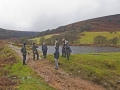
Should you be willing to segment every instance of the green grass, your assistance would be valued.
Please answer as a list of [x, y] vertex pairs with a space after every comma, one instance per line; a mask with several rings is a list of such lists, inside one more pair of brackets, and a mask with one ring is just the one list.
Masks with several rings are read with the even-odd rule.
[[21, 61], [20, 59], [15, 52], [10, 49], [11, 48], [5, 47], [5, 49], [3, 51], [7, 54], [2, 56], [4, 56], [4, 58], [6, 58], [12, 55], [13, 56], [14, 56], [17, 62], [12, 65], [7, 64], [4, 68], [4, 71], [6, 71], [6, 70], [10, 72], [7, 74], [7, 77], [15, 76], [17, 77], [16, 82], [19, 82], [18, 87], [19, 87], [18, 90], [55, 90], [55, 89], [51, 87], [45, 82], [43, 78], [42, 79], [39, 75], [38, 76], [36, 72], [32, 70], [29, 66], [25, 65], [27, 66], [23, 66]]
[[94, 38], [94, 37], [99, 36], [99, 35], [107, 37], [109, 39], [116, 37], [120, 37], [120, 32], [116, 32], [116, 35], [113, 31], [113, 33], [107, 32], [85, 32], [81, 33], [86, 35], [85, 36], [81, 36], [80, 42], [82, 43], [80, 44], [92, 44], [94, 41], [93, 42]]
[[[108, 87], [110, 85], [116, 86], [117, 81], [119, 80], [120, 74], [120, 54], [119, 52], [115, 52], [113, 53], [100, 53], [96, 54], [98, 53], [93, 54], [95, 53], [87, 54], [74, 54], [70, 56], [70, 60], [66, 60], [66, 59], [60, 56], [59, 60], [60, 64], [60, 68], [63, 68], [66, 72], [71, 73], [72, 73], [73, 76], [81, 76], [87, 79], [91, 80], [100, 84], [103, 84], [107, 82], [108, 84], [107, 83]], [[54, 62], [53, 55], [49, 55], [48, 57], [51, 63], [54, 64]]]
[[[80, 35], [81, 39], [79, 39], [81, 44], [93, 44], [94, 40], [94, 37], [101, 35], [107, 37], [109, 39], [111, 39], [115, 37], [120, 37], [120, 32], [118, 31], [117, 30], [115, 34], [114, 32], [112, 33], [108, 32], [104, 31], [106, 32], [85, 32], [81, 33], [86, 35], [82, 36], [81, 37]], [[40, 37], [35, 38], [30, 40], [35, 40], [37, 44], [40, 44]], [[44, 36], [46, 39], [52, 37], [54, 35], [59, 35], [57, 34], [52, 34]], [[77, 42], [76, 44], [78, 44]]]
[[[42, 37], [37, 37], [29, 40], [33, 40], [36, 41], [37, 44], [40, 44], [40, 38]], [[58, 34], [51, 34], [49, 35], [45, 35], [44, 38], [47, 39], [55, 35], [60, 35]]]

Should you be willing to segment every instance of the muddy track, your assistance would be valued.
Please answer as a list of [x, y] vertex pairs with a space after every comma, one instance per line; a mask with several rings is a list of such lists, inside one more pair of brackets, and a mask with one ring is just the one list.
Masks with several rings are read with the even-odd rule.
[[[31, 58], [26, 62], [28, 66], [29, 66], [38, 74], [43, 78], [44, 78], [47, 83], [51, 86], [57, 89], [58, 90], [106, 90], [103, 87], [96, 84], [92, 82], [85, 80], [79, 76], [78, 77], [74, 77], [70, 74], [66, 73], [63, 69], [62, 71], [62, 68], [59, 68], [59, 70], [55, 70], [54, 68], [55, 66], [49, 63], [49, 60], [44, 60], [46, 59], [42, 60], [43, 59], [34, 61], [32, 59], [32, 54], [31, 52], [29, 56], [27, 57]], [[20, 49], [16, 47], [12, 46], [9, 46], [19, 55], [22, 59], [22, 56], [20, 52]]]

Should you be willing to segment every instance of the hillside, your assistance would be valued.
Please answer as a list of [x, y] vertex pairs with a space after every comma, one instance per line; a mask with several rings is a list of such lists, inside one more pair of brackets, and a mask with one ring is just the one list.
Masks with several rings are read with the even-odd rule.
[[92, 31], [90, 32], [94, 31], [98, 31], [96, 32], [101, 31], [110, 31], [108, 32], [115, 31], [120, 31], [120, 14], [115, 14], [117, 15], [113, 15], [101, 17], [87, 20], [78, 22], [63, 26], [61, 26], [55, 29], [43, 31], [44, 32], [40, 32], [38, 36], [42, 36], [52, 34], [64, 32], [69, 31], [79, 32], [88, 31]]
[[0, 28], [0, 39], [6, 39], [15, 38], [26, 37], [30, 37], [28, 38], [33, 37], [38, 33], [36, 32], [23, 31], [20, 31], [8, 30]]
[[[113, 44], [120, 44], [120, 14], [116, 14], [116, 15], [107, 16], [91, 19], [79, 22], [74, 23], [64, 26], [59, 27], [55, 29], [49, 30], [44, 31], [39, 33], [36, 37], [37, 38], [31, 39], [38, 44], [42, 44], [43, 41], [47, 42], [45, 43], [50, 45], [53, 44], [54, 44], [54, 39], [57, 38], [60, 42], [61, 43], [62, 38], [66, 38], [69, 42], [69, 43], [73, 45], [88, 44], [93, 44], [97, 42], [97, 44], [108, 44], [106, 45]], [[101, 41], [102, 40], [98, 40], [98, 39], [102, 39], [103, 38], [105, 39], [103, 40], [102, 41], [106, 41], [104, 42], [98, 42]], [[49, 34], [51, 37], [50, 37], [46, 39], [46, 38]], [[95, 38], [97, 38], [97, 40], [98, 41], [95, 41]], [[98, 37], [99, 35], [100, 37], [100, 38]]]

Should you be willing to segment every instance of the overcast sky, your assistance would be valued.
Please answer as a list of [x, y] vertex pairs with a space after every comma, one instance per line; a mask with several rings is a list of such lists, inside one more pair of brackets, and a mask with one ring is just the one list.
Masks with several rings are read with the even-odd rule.
[[104, 16], [118, 14], [120, 14], [120, 0], [0, 0], [0, 28], [10, 29], [12, 30], [31, 31], [44, 31], [48, 29], [54, 29], [60, 26], [63, 26], [72, 23], [88, 19]]

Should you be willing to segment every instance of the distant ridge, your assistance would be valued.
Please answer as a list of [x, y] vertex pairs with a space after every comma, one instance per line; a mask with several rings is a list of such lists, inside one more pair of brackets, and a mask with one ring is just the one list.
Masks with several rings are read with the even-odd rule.
[[8, 30], [0, 28], [0, 39], [6, 39], [15, 38], [26, 37], [30, 37], [28, 38], [32, 37], [31, 38], [37, 35], [38, 33], [39, 32], [26, 31], [20, 31]]
[[112, 15], [101, 17], [91, 19], [78, 22], [77, 22], [63, 26], [61, 26], [55, 29], [49, 30], [44, 31], [39, 33], [38, 36], [42, 36], [52, 34], [59, 33], [64, 32], [62, 33], [71, 31], [78, 32], [76, 31], [80, 32], [87, 31], [91, 32], [96, 31], [94, 32], [105, 31], [109, 31], [107, 32], [116, 31], [120, 31], [120, 14], [115, 14], [117, 15]]

